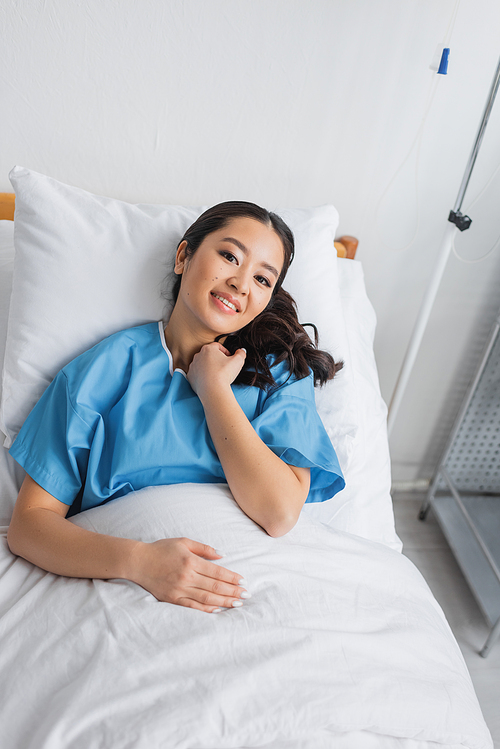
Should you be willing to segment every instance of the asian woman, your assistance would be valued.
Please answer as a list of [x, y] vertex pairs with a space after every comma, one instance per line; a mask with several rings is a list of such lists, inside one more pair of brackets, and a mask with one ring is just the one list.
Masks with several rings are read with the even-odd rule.
[[241, 605], [251, 594], [251, 584], [220, 564], [223, 554], [195, 539], [169, 538], [150, 543], [93, 533], [68, 521], [72, 513], [109, 502], [149, 485], [185, 483], [227, 483], [240, 509], [271, 536], [284, 535], [295, 525], [305, 501], [324, 501], [343, 488], [344, 482], [337, 458], [314, 405], [314, 386], [326, 383], [342, 365], [317, 347], [298, 320], [293, 298], [281, 287], [294, 253], [293, 235], [281, 218], [252, 203], [231, 201], [209, 208], [187, 231], [177, 247], [174, 264], [173, 309], [167, 321], [142, 325], [114, 334], [68, 364], [57, 375], [27, 419], [10, 452], [26, 471], [7, 536], [10, 551], [55, 574], [84, 578], [124, 578], [136, 582], [160, 600], [212, 613]]

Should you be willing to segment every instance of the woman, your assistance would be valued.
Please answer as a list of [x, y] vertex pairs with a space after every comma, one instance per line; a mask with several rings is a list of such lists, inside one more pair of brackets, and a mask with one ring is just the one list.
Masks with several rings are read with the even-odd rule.
[[227, 202], [209, 209], [187, 230], [176, 251], [175, 265], [174, 307], [167, 324], [148, 324], [114, 334], [64, 367], [32, 410], [10, 452], [27, 471], [7, 534], [10, 551], [53, 573], [72, 577], [132, 580], [153, 594], [157, 599], [213, 613], [225, 608], [240, 606], [250, 595], [241, 576], [214, 563], [224, 555], [201, 543], [184, 538], [147, 543], [89, 532], [67, 521], [77, 503], [84, 510], [149, 485], [226, 481], [239, 507], [271, 536], [285, 535], [295, 524], [305, 501], [327, 500], [345, 484], [333, 449], [314, 407], [313, 384], [327, 382], [339, 367], [329, 355], [316, 349], [297, 319], [292, 298], [281, 287], [294, 253], [293, 235], [280, 218], [249, 202]]

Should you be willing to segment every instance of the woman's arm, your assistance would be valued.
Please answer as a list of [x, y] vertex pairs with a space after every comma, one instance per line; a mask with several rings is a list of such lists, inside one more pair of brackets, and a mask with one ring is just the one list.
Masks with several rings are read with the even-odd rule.
[[208, 612], [241, 604], [240, 597], [249, 597], [240, 586], [241, 576], [209, 561], [221, 559], [221, 555], [213, 548], [185, 538], [165, 539], [152, 543], [109, 536], [82, 529], [65, 519], [69, 507], [55, 498], [27, 476], [21, 488], [8, 532], [7, 541], [12, 552], [50, 572], [70, 577], [104, 579], [123, 578], [137, 583], [153, 594], [158, 600], [187, 606]]
[[296, 523], [309, 491], [310, 479], [310, 469], [291, 466], [280, 459], [258, 436], [234, 396], [231, 385], [242, 367], [245, 359], [245, 352], [241, 349], [231, 357], [221, 344], [215, 343], [204, 346], [194, 358], [188, 372], [188, 378], [203, 404], [209, 430], [229, 486], [235, 499], [244, 512], [262, 527], [272, 536], [285, 535]]

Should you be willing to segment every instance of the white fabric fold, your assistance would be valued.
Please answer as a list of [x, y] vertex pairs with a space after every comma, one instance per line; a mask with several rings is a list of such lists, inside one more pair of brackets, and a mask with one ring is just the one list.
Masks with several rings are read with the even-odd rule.
[[217, 749], [258, 746], [279, 749], [320, 749], [324, 747], [450, 748], [490, 749], [492, 745], [463, 658], [442, 612], [420, 574], [408, 559], [383, 545], [335, 530], [303, 515], [288, 536], [271, 538], [239, 509], [225, 485], [184, 485], [145, 489], [72, 518], [75, 523], [91, 530], [150, 541], [160, 538], [186, 536], [219, 548], [227, 554], [220, 563], [245, 577], [252, 597], [240, 608], [212, 615], [158, 601], [141, 587], [127, 581], [77, 580], [54, 576], [10, 555], [3, 536], [0, 560], [0, 691], [1, 695], [0, 745], [28, 749], [149, 749], [161, 746], [186, 749]]

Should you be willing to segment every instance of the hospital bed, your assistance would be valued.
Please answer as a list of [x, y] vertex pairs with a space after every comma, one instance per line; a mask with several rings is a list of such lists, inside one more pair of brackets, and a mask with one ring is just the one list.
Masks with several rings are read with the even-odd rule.
[[71, 521], [90, 530], [146, 540], [185, 535], [225, 551], [224, 566], [245, 576], [252, 597], [240, 608], [213, 615], [160, 602], [140, 587], [125, 580], [76, 580], [47, 573], [9, 552], [5, 533], [23, 474], [6, 452], [25, 417], [57, 371], [72, 358], [113, 331], [167, 316], [162, 283], [178, 240], [203, 208], [137, 204], [97, 196], [18, 166], [10, 174], [16, 197], [15, 221], [0, 220], [2, 396], [0, 417], [5, 447], [0, 447], [0, 746], [10, 749], [213, 749], [259, 747], [278, 749], [436, 749], [488, 749], [493, 746], [458, 645], [440, 608], [418, 570], [402, 553], [393, 518], [385, 406], [380, 394], [373, 350], [375, 317], [364, 287], [362, 264], [352, 259], [338, 259], [333, 249], [339, 215], [333, 206], [279, 212], [294, 231], [298, 251], [285, 285], [298, 302], [300, 320], [318, 325], [321, 346], [345, 363], [337, 377], [317, 392], [317, 405], [344, 472], [347, 488], [325, 503], [306, 505], [295, 528], [283, 538], [271, 538], [239, 509], [225, 485], [182, 485], [148, 488], [75, 516]]

